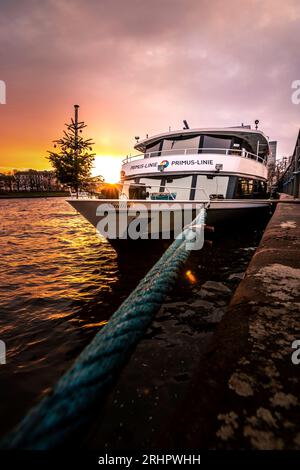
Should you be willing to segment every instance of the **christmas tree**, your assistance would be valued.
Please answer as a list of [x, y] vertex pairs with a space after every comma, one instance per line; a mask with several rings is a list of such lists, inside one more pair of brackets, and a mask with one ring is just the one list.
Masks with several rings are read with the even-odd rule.
[[74, 105], [75, 111], [74, 119], [71, 118], [71, 124], [65, 124], [67, 128], [62, 138], [54, 141], [54, 147], [59, 149], [59, 151], [48, 151], [50, 155], [47, 156], [55, 170], [57, 178], [61, 183], [67, 185], [76, 192], [77, 198], [80, 190], [85, 188], [91, 180], [91, 173], [95, 155], [92, 151], [92, 145], [94, 145], [91, 139], [85, 139], [80, 135], [86, 126], [84, 122], [78, 122], [78, 113], [79, 105]]

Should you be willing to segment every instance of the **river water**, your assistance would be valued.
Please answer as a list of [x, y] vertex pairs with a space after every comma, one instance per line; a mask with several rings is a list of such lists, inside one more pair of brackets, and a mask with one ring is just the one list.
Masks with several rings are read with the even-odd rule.
[[1, 261], [0, 282], [0, 339], [5, 342], [7, 351], [6, 365], [0, 365], [0, 434], [4, 432], [19, 419], [22, 415], [62, 374], [95, 333], [106, 323], [110, 316], [128, 295], [153, 262], [148, 255], [141, 263], [133, 256], [129, 269], [117, 260], [116, 252], [107, 241], [97, 235], [95, 229], [87, 222], [62, 198], [45, 198], [37, 199], [0, 199], [0, 257]]
[[[43, 198], [39, 199], [0, 199], [0, 254], [1, 260], [0, 283], [0, 339], [5, 342], [7, 350], [7, 365], [0, 365], [0, 434], [7, 432], [55, 383], [61, 375], [71, 364], [83, 348], [107, 321], [111, 315], [128, 295], [160, 255], [159, 251], [146, 250], [141, 256], [129, 256], [126, 261], [118, 259], [114, 250], [107, 241], [97, 235], [95, 229], [87, 222], [62, 198]], [[207, 247], [189, 260], [188, 269], [203, 281], [210, 279], [220, 280], [220, 276], [229, 275], [233, 266], [236, 272], [246, 267], [261, 234], [261, 228], [239, 236], [235, 233], [233, 237], [216, 244], [215, 263]], [[176, 298], [189, 297], [194, 289], [194, 279], [183, 274], [176, 285]], [[155, 348], [156, 337], [152, 334], [150, 348]], [[195, 336], [200, 332], [192, 326]]]

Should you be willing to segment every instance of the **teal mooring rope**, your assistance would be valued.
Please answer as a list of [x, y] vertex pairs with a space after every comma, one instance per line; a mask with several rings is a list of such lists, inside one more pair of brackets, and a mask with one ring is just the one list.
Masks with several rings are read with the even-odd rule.
[[[189, 227], [182, 232], [181, 238], [176, 238], [158, 261], [113, 315], [106, 326], [97, 333], [91, 342], [82, 352], [71, 367], [60, 379], [50, 394], [41, 400], [39, 404], [30, 411], [16, 428], [1, 441], [1, 449], [21, 449], [44, 450], [56, 448], [69, 441], [82, 427], [92, 420], [93, 416], [104, 405], [104, 400], [136, 345], [143, 336], [156, 313], [174, 284], [179, 271], [188, 257], [189, 252], [186, 248], [186, 244], [190, 239], [193, 229]], [[203, 227], [205, 222], [205, 208], [203, 207], [191, 225], [199, 225]]]

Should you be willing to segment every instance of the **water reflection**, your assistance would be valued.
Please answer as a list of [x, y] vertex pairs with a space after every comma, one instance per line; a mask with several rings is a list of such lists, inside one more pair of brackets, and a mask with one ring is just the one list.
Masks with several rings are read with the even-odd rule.
[[60, 198], [26, 199], [0, 200], [0, 243], [1, 265], [0, 300], [0, 338], [6, 342], [7, 350], [7, 364], [0, 367], [0, 401], [5, 404], [0, 413], [0, 433], [5, 432], [58, 378], [67, 368], [95, 333], [106, 324], [110, 316], [135, 286], [139, 279], [153, 262], [153, 256], [142, 264], [137, 260], [131, 260], [130, 270], [125, 262], [119, 263], [114, 249], [96, 234], [95, 229], [78, 214], [67, 202]]

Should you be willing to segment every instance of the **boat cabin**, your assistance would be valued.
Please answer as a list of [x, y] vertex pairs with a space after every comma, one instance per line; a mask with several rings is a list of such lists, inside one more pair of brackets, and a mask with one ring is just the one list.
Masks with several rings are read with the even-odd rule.
[[244, 127], [239, 128], [211, 129], [187, 129], [156, 135], [138, 142], [135, 147], [141, 154], [126, 158], [123, 163], [121, 176], [123, 184], [122, 194], [129, 199], [156, 199], [181, 200], [262, 198], [266, 197], [267, 167], [267, 162], [270, 150], [268, 139], [262, 132]]

